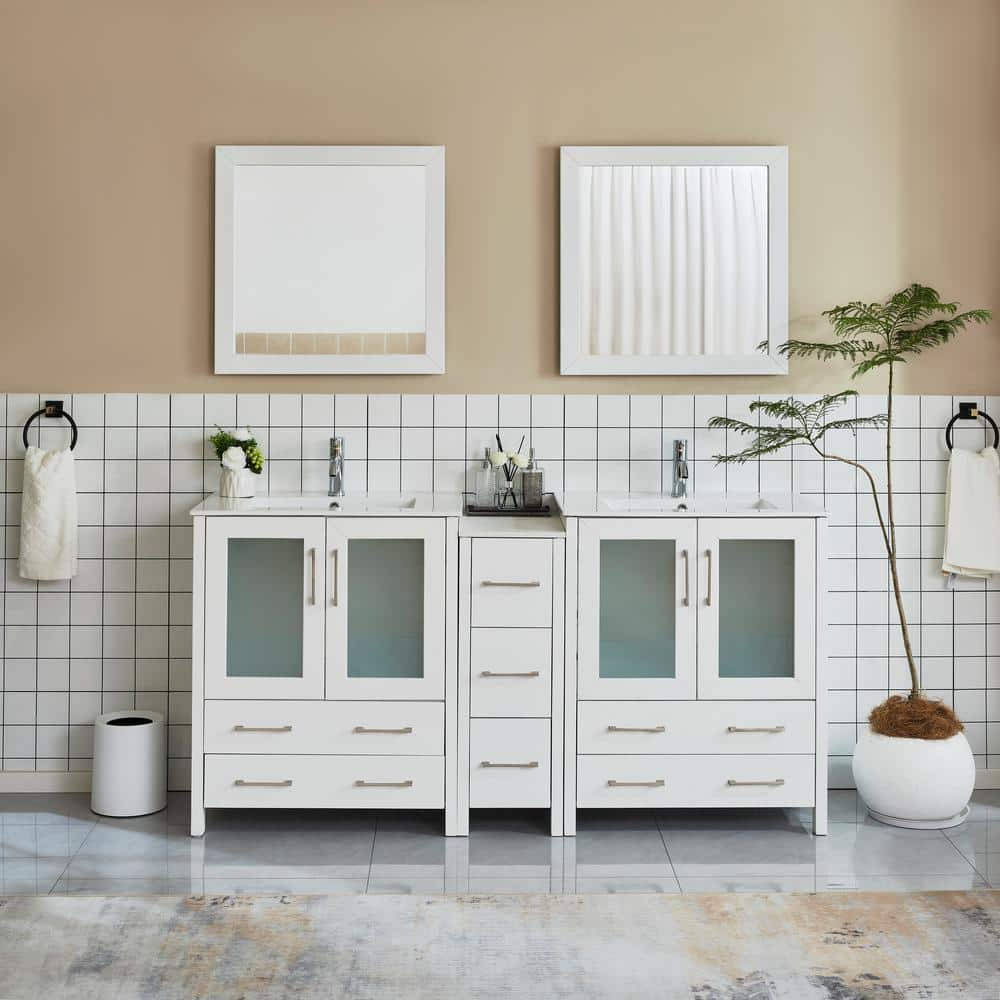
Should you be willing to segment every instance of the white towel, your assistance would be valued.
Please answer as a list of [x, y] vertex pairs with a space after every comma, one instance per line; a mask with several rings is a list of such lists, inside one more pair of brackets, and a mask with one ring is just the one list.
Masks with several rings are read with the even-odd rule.
[[945, 531], [943, 573], [982, 579], [1000, 571], [1000, 457], [992, 446], [979, 451], [953, 450], [949, 464], [945, 514]]
[[21, 520], [19, 573], [22, 578], [40, 580], [60, 580], [72, 578], [77, 573], [78, 525], [74, 461], [70, 449], [47, 451], [30, 445], [25, 454]]

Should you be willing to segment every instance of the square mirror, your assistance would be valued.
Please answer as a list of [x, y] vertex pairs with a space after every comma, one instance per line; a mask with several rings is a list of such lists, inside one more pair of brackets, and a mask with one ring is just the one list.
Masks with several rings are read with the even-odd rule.
[[215, 373], [277, 374], [443, 373], [445, 369], [444, 147], [257, 146], [216, 146], [215, 313]]
[[785, 374], [788, 363], [776, 350], [787, 338], [787, 147], [561, 147], [561, 373], [565, 375], [626, 374]]

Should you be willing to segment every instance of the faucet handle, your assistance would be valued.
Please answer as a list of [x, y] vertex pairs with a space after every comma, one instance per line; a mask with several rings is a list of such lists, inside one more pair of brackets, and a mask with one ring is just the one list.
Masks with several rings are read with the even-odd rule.
[[344, 440], [343, 436], [335, 436], [330, 438], [330, 457], [332, 458], [343, 457], [344, 449]]

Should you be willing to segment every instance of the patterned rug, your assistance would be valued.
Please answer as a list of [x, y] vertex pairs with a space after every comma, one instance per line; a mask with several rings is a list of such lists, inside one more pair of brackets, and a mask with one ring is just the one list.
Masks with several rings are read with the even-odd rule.
[[381, 896], [0, 898], [0, 996], [4, 1000], [140, 998], [383, 998], [689, 998], [693, 1000], [939, 1000], [954, 997], [995, 1000], [1000, 996], [1000, 892], [980, 891], [798, 895]]

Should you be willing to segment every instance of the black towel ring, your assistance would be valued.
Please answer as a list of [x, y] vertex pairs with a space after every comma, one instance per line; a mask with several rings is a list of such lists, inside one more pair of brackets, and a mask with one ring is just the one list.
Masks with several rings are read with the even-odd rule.
[[993, 448], [997, 449], [1000, 444], [1000, 429], [994, 419], [984, 411], [978, 408], [977, 404], [973, 402], [960, 402], [959, 407], [959, 412], [953, 416], [947, 425], [945, 433], [946, 443], [949, 451], [953, 450], [952, 427], [959, 420], [969, 420], [979, 418], [986, 420], [992, 429], [994, 436]]
[[72, 433], [71, 438], [70, 450], [74, 449], [78, 439], [78, 430], [77, 425], [70, 413], [64, 409], [62, 400], [46, 400], [43, 408], [38, 410], [29, 417], [24, 426], [22, 436], [24, 447], [28, 448], [28, 429], [32, 422], [39, 417], [56, 418], [64, 417], [70, 424]]

